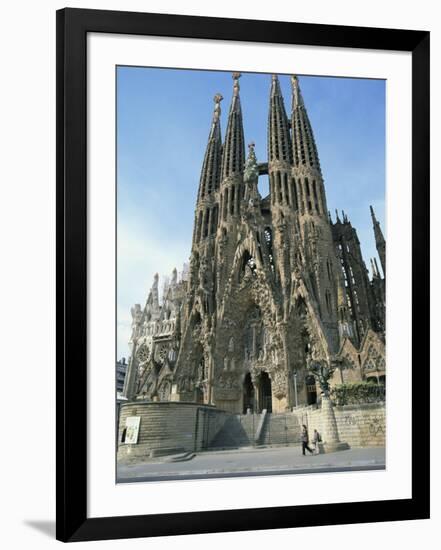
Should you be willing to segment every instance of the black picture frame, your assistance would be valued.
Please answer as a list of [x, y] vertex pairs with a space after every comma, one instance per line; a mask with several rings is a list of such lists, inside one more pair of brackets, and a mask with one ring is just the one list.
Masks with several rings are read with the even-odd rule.
[[[296, 23], [77, 9], [64, 9], [57, 12], [57, 313], [57, 474], [56, 537], [63, 542], [295, 527], [429, 518], [429, 358], [429, 32], [421, 31], [350, 27]], [[87, 263], [87, 216], [86, 37], [89, 32], [259, 42], [349, 48], [404, 51], [412, 53], [412, 387], [412, 418], [412, 499], [263, 508], [217, 511], [95, 518], [87, 517]]]

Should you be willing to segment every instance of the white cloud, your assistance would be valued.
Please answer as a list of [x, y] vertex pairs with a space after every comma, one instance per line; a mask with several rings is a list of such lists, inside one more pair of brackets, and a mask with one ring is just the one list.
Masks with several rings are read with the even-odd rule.
[[151, 287], [155, 272], [160, 274], [160, 289], [165, 278], [170, 275], [174, 267], [180, 271], [184, 262], [188, 259], [190, 252], [190, 243], [181, 239], [178, 235], [173, 239], [158, 237], [155, 233], [158, 229], [150, 227], [148, 221], [141, 223], [123, 223], [119, 220], [118, 224], [117, 247], [117, 339], [118, 357], [123, 355], [128, 356], [128, 349], [127, 342], [130, 336], [131, 319], [130, 308], [136, 303], [144, 305]]

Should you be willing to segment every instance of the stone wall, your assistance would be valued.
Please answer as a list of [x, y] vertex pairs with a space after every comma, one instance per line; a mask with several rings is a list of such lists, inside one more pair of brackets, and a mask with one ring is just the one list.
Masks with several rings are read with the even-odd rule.
[[[222, 427], [228, 415], [212, 406], [181, 402], [131, 402], [121, 404], [118, 434], [118, 459], [145, 458], [160, 454], [170, 454], [174, 452], [197, 451], [207, 447]], [[121, 442], [123, 432], [126, 426], [126, 419], [130, 416], [140, 416], [140, 422], [138, 444], [126, 444]]]
[[[118, 434], [118, 459], [126, 460], [148, 458], [155, 455], [176, 453], [186, 451], [200, 451], [215, 446], [217, 435], [231, 429], [230, 425], [225, 423], [228, 419], [240, 422], [241, 418], [248, 419], [247, 415], [233, 415], [212, 406], [181, 402], [130, 402], [121, 404]], [[366, 404], [334, 407], [334, 410], [340, 441], [348, 443], [350, 447], [385, 446], [386, 421], [384, 404]], [[274, 421], [284, 419], [286, 426], [299, 426], [298, 430], [287, 435], [283, 441], [275, 440], [275, 429], [271, 430], [273, 438], [269, 438], [268, 434], [262, 433], [261, 441], [267, 444], [283, 444], [298, 445], [300, 425], [306, 424], [311, 438], [315, 428], [324, 436], [327, 432], [322, 411], [315, 406], [295, 408], [293, 412], [270, 415]], [[140, 416], [138, 444], [120, 443], [128, 416]], [[264, 426], [263, 432], [268, 431], [271, 424], [269, 420]], [[225, 424], [225, 431], [221, 431]]]
[[386, 440], [386, 412], [384, 404], [366, 404], [364, 405], [349, 405], [341, 407], [336, 407], [334, 409], [338, 427], [340, 439], [348, 442], [351, 447], [385, 446]]
[[[371, 404], [349, 405], [334, 408], [340, 440], [348, 443], [350, 447], [385, 446], [386, 430], [386, 414], [384, 404]], [[293, 414], [297, 416], [299, 423], [307, 425], [310, 436], [312, 438], [313, 429], [317, 429], [320, 433], [327, 433], [323, 421], [321, 409], [312, 406], [294, 409]]]

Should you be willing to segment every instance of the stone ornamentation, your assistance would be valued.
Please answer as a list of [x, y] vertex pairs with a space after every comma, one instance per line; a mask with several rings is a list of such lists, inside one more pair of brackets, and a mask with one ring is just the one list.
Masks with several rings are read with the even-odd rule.
[[[333, 384], [341, 383], [345, 369], [339, 366], [334, 375], [334, 365], [351, 365], [349, 375], [354, 382], [370, 378], [385, 380], [385, 240], [373, 209], [371, 215], [383, 277], [376, 262], [372, 261], [373, 278], [369, 278], [355, 229], [344, 212], [333, 221], [328, 211], [325, 188], [314, 134], [297, 77], [292, 76], [291, 113], [287, 113], [278, 77], [274, 74], [270, 79], [267, 156], [264, 163], [258, 163], [254, 142], [250, 143], [246, 154], [238, 72], [234, 74], [232, 96], [224, 136], [221, 130], [221, 94], [214, 95], [214, 108], [196, 196], [193, 235], [189, 263], [180, 274], [174, 269], [160, 298], [156, 274], [144, 307], [136, 304], [131, 308], [132, 330], [129, 344], [131, 351], [123, 393], [129, 399], [192, 401], [209, 404], [236, 413], [244, 413], [252, 402], [255, 412], [283, 412], [297, 405], [312, 404], [321, 391], [326, 399]], [[331, 444], [339, 444], [330, 407], [327, 438]], [[260, 175], [268, 175], [270, 193], [263, 198], [259, 192], [258, 183]]]

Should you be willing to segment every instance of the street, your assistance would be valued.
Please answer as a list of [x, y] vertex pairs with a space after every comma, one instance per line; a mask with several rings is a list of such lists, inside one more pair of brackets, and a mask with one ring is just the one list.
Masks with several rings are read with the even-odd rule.
[[246, 475], [268, 475], [293, 473], [297, 474], [369, 470], [381, 470], [385, 468], [385, 447], [357, 448], [333, 453], [303, 456], [300, 447], [271, 447], [267, 448], [251, 448], [247, 449], [196, 453], [190, 459], [171, 463], [170, 457], [157, 458], [141, 464], [120, 463], [117, 467], [117, 482], [122, 483], [146, 481], [224, 477], [234, 477]]

